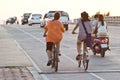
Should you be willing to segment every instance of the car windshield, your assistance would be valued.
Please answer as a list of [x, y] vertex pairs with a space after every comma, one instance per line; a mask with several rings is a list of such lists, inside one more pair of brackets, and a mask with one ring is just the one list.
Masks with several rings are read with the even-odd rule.
[[39, 14], [32, 14], [32, 16], [36, 16], [41, 17], [43, 15]]
[[[54, 17], [54, 15], [56, 11], [49, 11], [48, 15], [46, 16], [49, 17]], [[67, 16], [68, 18], [68, 13], [63, 11], [57, 11], [61, 13], [61, 16]]]
[[29, 16], [24, 16], [24, 18], [29, 18]]
[[48, 19], [50, 17], [54, 17], [54, 14], [56, 13], [48, 13], [47, 15]]
[[31, 13], [26, 13], [22, 16], [27, 17], [25, 16], [29, 17]]
[[68, 18], [68, 16], [67, 12], [61, 11], [61, 16], [67, 16]]

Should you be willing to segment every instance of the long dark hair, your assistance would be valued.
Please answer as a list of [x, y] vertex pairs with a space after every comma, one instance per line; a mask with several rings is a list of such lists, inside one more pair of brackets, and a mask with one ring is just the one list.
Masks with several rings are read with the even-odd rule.
[[80, 20], [85, 21], [90, 21], [88, 13], [84, 11], [84, 12], [81, 13], [81, 17], [82, 19]]
[[54, 20], [58, 20], [59, 19], [61, 15], [60, 12], [55, 12], [54, 17], [53, 21]]
[[104, 24], [104, 17], [101, 13], [99, 16], [99, 20], [102, 24], [103, 27]]

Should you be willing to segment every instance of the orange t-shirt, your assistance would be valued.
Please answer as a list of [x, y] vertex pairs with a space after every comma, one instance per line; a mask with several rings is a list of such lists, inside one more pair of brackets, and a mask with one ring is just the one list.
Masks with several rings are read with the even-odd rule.
[[53, 20], [55, 21], [51, 21], [44, 27], [47, 31], [46, 42], [58, 42], [62, 39], [64, 30], [63, 24], [59, 21], [57, 20]]

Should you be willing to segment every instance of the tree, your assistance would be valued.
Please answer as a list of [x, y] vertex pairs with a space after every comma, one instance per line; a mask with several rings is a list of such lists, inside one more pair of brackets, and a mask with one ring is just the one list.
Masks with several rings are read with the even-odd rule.
[[110, 16], [110, 12], [109, 12], [104, 15], [106, 16]]

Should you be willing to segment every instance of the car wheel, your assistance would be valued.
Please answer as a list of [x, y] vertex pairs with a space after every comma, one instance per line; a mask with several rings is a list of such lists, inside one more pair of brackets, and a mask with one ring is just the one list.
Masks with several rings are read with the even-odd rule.
[[19, 24], [18, 20], [17, 23], [18, 24]]
[[5, 23], [8, 24], [8, 22]]
[[32, 24], [29, 24], [29, 26], [32, 26]]
[[24, 25], [24, 23], [21, 24]]
[[41, 26], [42, 29], [44, 26]]

